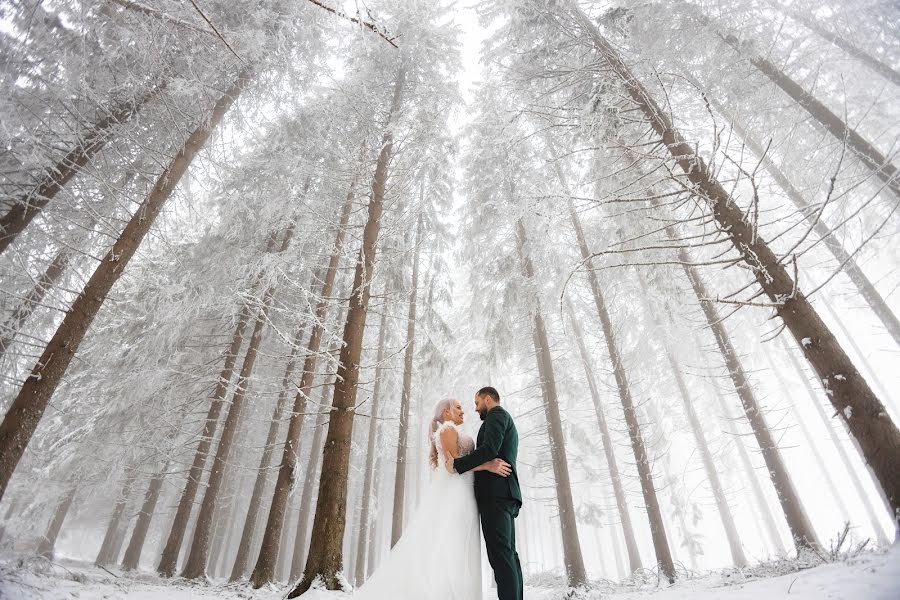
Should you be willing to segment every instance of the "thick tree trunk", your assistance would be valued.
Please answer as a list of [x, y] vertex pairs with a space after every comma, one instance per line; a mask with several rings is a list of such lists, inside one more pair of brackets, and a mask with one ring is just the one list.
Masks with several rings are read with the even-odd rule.
[[[786, 344], [782, 344], [782, 348], [787, 355], [790, 362], [802, 382], [810, 400], [829, 435], [850, 478], [857, 495], [861, 500], [871, 527], [876, 537], [876, 541], [879, 546], [885, 547], [891, 543], [885, 534], [877, 515], [880, 510], [876, 510], [864, 488], [859, 476], [846, 451], [821, 403], [818, 396], [813, 389], [802, 367]], [[874, 481], [876, 488], [879, 482]]]
[[[591, 253], [576, 213], [570, 200], [569, 212], [580, 251], [586, 266], [591, 289], [600, 321], [611, 363], [619, 397], [627, 424], [630, 440], [638, 471], [657, 562], [668, 579], [674, 581], [675, 569], [653, 480], [652, 471], [649, 464], [627, 377], [612, 324], [596, 271], [592, 267]], [[562, 185], [568, 189], [560, 171], [557, 174]], [[634, 565], [629, 547], [630, 564]]]
[[296, 365], [298, 350], [304, 336], [305, 328], [301, 327], [294, 338], [290, 357], [286, 366], [276, 404], [267, 434], [254, 485], [251, 495], [234, 564], [230, 576], [230, 581], [234, 582], [245, 576], [251, 549], [254, 539], [259, 512], [280, 425], [284, 415], [293, 372]]
[[409, 296], [409, 309], [407, 323], [407, 332], [400, 409], [392, 519], [391, 548], [395, 545], [402, 535], [404, 520], [404, 509], [408, 452], [408, 442], [415, 336], [420, 250], [423, 232], [423, 221], [420, 213], [417, 223], [411, 285]]
[[315, 483], [322, 454], [322, 446], [326, 428], [324, 416], [326, 412], [329, 385], [323, 384], [318, 406], [311, 416], [314, 432], [310, 448], [310, 455], [305, 474], [299, 507], [297, 524], [292, 553], [289, 580], [294, 583], [299, 580], [303, 573], [303, 567], [307, 553], [307, 537], [310, 517], [314, 507], [313, 495]]
[[676, 383], [683, 407], [692, 431], [717, 508], [728, 543], [733, 563], [736, 567], [743, 567], [748, 564], [720, 478], [700, 420], [694, 408], [694, 403], [680, 366], [665, 336], [665, 332], [649, 300], [652, 296], [642, 273], [637, 273], [645, 303], [646, 312], [651, 318], [655, 331], [660, 334], [665, 354]]
[[[579, 538], [568, 464], [565, 448], [565, 441], [550, 347], [539, 301], [535, 300], [533, 338], [543, 399], [544, 411], [547, 422], [557, 501], [558, 505], [565, 567], [569, 587], [575, 588], [587, 585], [588, 581]], [[516, 224], [517, 247], [523, 273], [529, 281], [534, 281], [535, 275], [529, 251], [526, 231], [523, 222], [519, 219]]]
[[58, 505], [44, 535], [39, 542], [37, 549], [37, 555], [52, 561], [55, 553], [55, 545], [66, 517], [74, 501], [77, 492], [77, 488], [73, 486], [66, 493]]
[[[570, 301], [567, 297], [566, 302], [573, 333], [582, 363], [594, 407], [613, 491], [629, 562], [629, 570], [626, 574], [632, 573], [642, 568], [642, 564], [631, 521], [624, 487], [622, 483], [614, 448], [602, 403], [599, 388], [595, 378], [591, 359], [584, 341], [581, 326], [575, 315]], [[618, 544], [618, 538], [613, 534], [614, 539]], [[617, 563], [621, 560], [617, 555]]]
[[[750, 48], [734, 35], [717, 29], [711, 18], [690, 7], [689, 12], [696, 20], [705, 26], [714, 28], [715, 34], [728, 44], [737, 53], [747, 58], [750, 63], [807, 112], [824, 129], [842, 144], [846, 145], [882, 182], [900, 200], [900, 172], [874, 145], [863, 137], [845, 121], [827, 107], [812, 94], [804, 90], [800, 84], [785, 73], [773, 63]], [[668, 117], [660, 113], [661, 118], [668, 120]], [[635, 80], [634, 86], [641, 86]], [[672, 129], [676, 137], [681, 137]], [[709, 196], [710, 200], [714, 200], [715, 196]]]
[[[900, 511], [900, 431], [890, 418], [881, 401], [877, 398], [827, 326], [800, 290], [782, 263], [745, 216], [739, 206], [717, 180], [701, 157], [697, 156], [672, 123], [667, 112], [662, 110], [586, 15], [573, 4], [573, 13], [611, 69], [619, 78], [628, 93], [691, 183], [696, 194], [707, 203], [723, 234], [727, 236], [750, 269], [775, 310], [800, 346], [818, 376], [826, 385], [835, 410], [846, 413], [850, 430], [862, 449], [867, 462], [876, 474], [894, 512]], [[852, 145], [851, 131], [843, 127], [835, 132], [841, 140], [846, 135]], [[889, 173], [879, 161], [877, 167], [882, 175]], [[893, 181], [900, 187], [900, 176]]]
[[852, 43], [843, 37], [829, 31], [814, 17], [786, 7], [777, 2], [768, 2], [778, 10], [787, 14], [821, 37], [859, 61], [895, 85], [900, 86], [900, 72]]
[[236, 79], [214, 106], [210, 119], [191, 134], [135, 213], [116, 242], [100, 263], [62, 321], [33, 370], [9, 408], [0, 427], [0, 500], [48, 404], [109, 292], [120, 276], [193, 159], [215, 129], [249, 80], [250, 73], [245, 69]]
[[126, 477], [121, 491], [118, 496], [102, 543], [94, 564], [99, 567], [117, 563], [121, 548], [122, 537], [119, 532], [122, 527], [122, 519], [137, 475], [136, 471], [131, 471]]
[[[900, 348], [900, 318], [892, 311], [874, 285], [858, 265], [854, 257], [847, 252], [830, 227], [822, 220], [815, 207], [811, 206], [801, 192], [792, 184], [788, 178], [768, 157], [764, 148], [739, 125], [732, 120], [730, 125], [751, 151], [761, 158], [761, 163], [803, 216], [806, 221], [834, 257], [837, 263], [854, 285], [860, 295], [866, 302], [896, 343]], [[722, 116], [728, 114], [722, 106], [710, 99], [712, 105]]]
[[250, 581], [255, 589], [274, 581], [278, 563], [279, 551], [289, 494], [294, 484], [300, 441], [308, 398], [311, 393], [327, 310], [332, 292], [343, 247], [347, 225], [351, 214], [357, 179], [354, 177], [341, 212], [336, 234], [334, 247], [321, 286], [312, 329], [309, 340], [301, 378], [294, 401], [267, 521], [258, 557]]
[[150, 482], [134, 528], [123, 558], [122, 567], [126, 571], [138, 569], [143, 548], [162, 488], [166, 476], [170, 465], [166, 463], [162, 470], [153, 476]]
[[402, 58], [395, 83], [387, 124], [375, 170], [366, 224], [363, 231], [362, 247], [356, 267], [343, 338], [344, 344], [340, 353], [340, 359], [323, 459], [318, 501], [312, 532], [311, 550], [302, 580], [287, 597], [294, 598], [308, 590], [314, 579], [322, 578], [326, 589], [333, 590], [340, 589], [341, 585], [338, 576], [343, 567], [342, 546], [346, 514], [346, 500], [349, 457], [361, 353], [370, 294], [370, 285], [375, 262], [376, 246], [380, 229], [390, 161], [393, 151], [393, 129], [399, 115], [406, 78], [406, 66]]
[[164, 88], [164, 84], [156, 87], [141, 97], [128, 100], [108, 111], [83, 132], [78, 140], [65, 156], [45, 173], [31, 190], [15, 199], [11, 208], [0, 220], [0, 255], [14, 242], [17, 237], [56, 195], [107, 143], [115, 126], [127, 122], [144, 105]]
[[[258, 314], [232, 399], [222, 428], [222, 432], [198, 517], [190, 554], [181, 576], [187, 579], [204, 578], [209, 554], [210, 535], [216, 510], [216, 505], [223, 480], [228, 470], [228, 459], [241, 419], [246, 393], [254, 368], [264, 329], [268, 321], [268, 314], [272, 304], [276, 286], [272, 284], [265, 293], [262, 306]], [[286, 251], [292, 240], [294, 229], [293, 224], [285, 231], [279, 252]]]
[[356, 549], [355, 578], [355, 583], [357, 587], [364, 583], [366, 576], [367, 550], [369, 543], [371, 525], [370, 512], [377, 505], [377, 487], [373, 487], [373, 483], [379, 431], [379, 413], [381, 389], [381, 379], [383, 375], [383, 363], [385, 359], [387, 331], [387, 319], [388, 311], [386, 305], [382, 310], [379, 328], [378, 345], [368, 434], [366, 460], [362, 493], [360, 515], [356, 526], [360, 531]]

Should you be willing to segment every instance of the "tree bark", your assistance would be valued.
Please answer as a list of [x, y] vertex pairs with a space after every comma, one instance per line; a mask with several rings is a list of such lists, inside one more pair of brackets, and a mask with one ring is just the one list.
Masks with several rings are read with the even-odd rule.
[[[566, 302], [575, 341], [578, 348], [588, 386], [594, 406], [603, 447], [613, 491], [629, 562], [629, 570], [625, 575], [632, 573], [642, 568], [642, 564], [631, 521], [625, 491], [622, 483], [614, 448], [602, 403], [599, 388], [591, 364], [591, 359], [585, 344], [581, 327], [575, 315], [570, 301], [567, 297]], [[613, 533], [614, 539], [618, 543], [618, 539]], [[617, 563], [621, 560], [617, 555]]]
[[116, 563], [120, 552], [122, 539], [120, 532], [123, 517], [137, 473], [133, 470], [126, 476], [122, 489], [117, 498], [101, 547], [95, 560], [95, 566], [105, 566]]
[[16, 198], [12, 207], [0, 220], [0, 255], [15, 241], [17, 237], [56, 195], [107, 143], [115, 126], [127, 122], [144, 105], [164, 88], [164, 84], [155, 87], [141, 97], [126, 101], [107, 111], [87, 129], [82, 132], [80, 137], [66, 155], [43, 175], [32, 189]]
[[[216, 511], [216, 505], [223, 480], [228, 470], [228, 459], [241, 419], [246, 393], [254, 368], [264, 329], [268, 321], [268, 314], [272, 304], [276, 286], [272, 284], [265, 292], [262, 305], [257, 316], [233, 396], [223, 426], [221, 435], [198, 517], [190, 553], [181, 577], [192, 579], [205, 577], [209, 551], [210, 535]], [[285, 232], [279, 253], [286, 251], [293, 238], [294, 226], [290, 225]]]
[[252, 544], [254, 539], [262, 498], [281, 421], [284, 416], [292, 376], [296, 365], [298, 350], [304, 336], [304, 330], [302, 326], [297, 332], [292, 344], [291, 354], [287, 364], [285, 370], [276, 404], [267, 434], [248, 508], [235, 560], [229, 580], [233, 582], [245, 577]]
[[322, 453], [322, 443], [325, 433], [325, 423], [322, 417], [327, 404], [329, 385], [323, 383], [318, 408], [311, 416], [314, 432], [310, 447], [310, 456], [305, 475], [298, 513], [296, 532], [294, 540], [289, 579], [292, 583], [296, 581], [303, 575], [302, 571], [307, 552], [307, 546], [306, 541], [311, 512], [313, 508], [313, 498], [314, 486]]
[[370, 513], [373, 506], [377, 506], [377, 487], [373, 488], [373, 482], [379, 430], [379, 413], [381, 389], [381, 379], [383, 375], [383, 363], [385, 359], [387, 331], [387, 306], [382, 308], [380, 321], [376, 362], [367, 445], [366, 461], [361, 499], [361, 508], [357, 526], [361, 531], [357, 542], [355, 572], [355, 586], [360, 586], [365, 582], [366, 576], [367, 549], [369, 542], [371, 524]]
[[[758, 283], [797, 342], [818, 376], [826, 385], [835, 410], [846, 413], [849, 427], [883, 488], [893, 511], [900, 511], [900, 431], [890, 418], [881, 401], [877, 398], [838, 342], [769, 246], [757, 233], [738, 205], [710, 171], [704, 160], [698, 156], [673, 125], [667, 113], [663, 111], [589, 19], [576, 5], [572, 4], [575, 16], [607, 63], [616, 75], [693, 186], [694, 193], [707, 203], [718, 225], [753, 273]], [[846, 134], [850, 139], [850, 131], [840, 130], [839, 138]], [[900, 177], [894, 183], [900, 187]]]
[[[544, 411], [547, 422], [557, 501], [558, 505], [565, 566], [568, 586], [574, 588], [588, 585], [588, 581], [578, 534], [576, 516], [567, 459], [565, 451], [565, 436], [563, 430], [550, 347], [539, 301], [535, 300], [535, 307], [533, 311], [533, 338], [543, 399]], [[523, 272], [528, 281], [534, 282], [535, 274], [528, 247], [527, 234], [521, 219], [516, 222], [516, 232], [517, 248]]]
[[646, 312], [650, 317], [655, 331], [660, 333], [665, 354], [676, 383], [689, 424], [699, 451], [729, 546], [733, 564], [738, 567], [745, 567], [748, 563], [734, 521], [705, 433], [694, 406], [694, 402], [688, 388], [680, 365], [673, 352], [657, 315], [649, 300], [652, 296], [643, 275], [638, 271], [638, 277], [645, 302]]
[[[786, 344], [782, 343], [782, 348], [787, 355], [790, 362], [802, 382], [810, 400], [828, 433], [850, 478], [856, 492], [863, 504], [868, 519], [875, 535], [877, 544], [883, 547], [888, 546], [891, 542], [886, 536], [877, 516], [877, 512], [863, 486], [856, 469], [852, 463], [829, 418], [821, 404], [817, 395], [813, 389], [802, 367]], [[875, 481], [876, 488], [879, 483]]]
[[[409, 296], [409, 309], [407, 323], [407, 332], [399, 420], [399, 427], [396, 462], [392, 520], [391, 547], [395, 545], [402, 535], [404, 520], [404, 509], [408, 452], [408, 440], [415, 337], [420, 250], [423, 232], [423, 221], [420, 213], [417, 223], [411, 285]], [[424, 180], [421, 188], [424, 190]]]
[[[590, 285], [611, 363], [619, 397], [623, 410], [638, 471], [657, 562], [668, 579], [674, 581], [675, 569], [653, 480], [652, 471], [648, 462], [640, 427], [636, 414], [627, 377], [620, 353], [613, 326], [596, 272], [592, 267], [591, 253], [573, 205], [570, 199], [569, 212], [578, 245], [586, 266]], [[556, 173], [564, 188], [568, 189], [560, 170]], [[632, 558], [632, 551], [629, 547], [629, 560], [633, 569], [635, 562]], [[626, 533], [626, 545], [629, 540]]]
[[63, 524], [75, 498], [77, 488], [73, 486], [66, 493], [58, 505], [44, 535], [40, 541], [37, 550], [37, 555], [50, 560], [54, 560], [55, 549], [55, 545]]
[[357, 177], [353, 178], [341, 212], [336, 234], [334, 247], [322, 282], [313, 325], [309, 340], [301, 378], [294, 401], [267, 521], [259, 554], [250, 580], [253, 587], [258, 588], [275, 580], [278, 558], [289, 494], [293, 486], [300, 442], [307, 402], [312, 388], [329, 300], [332, 293], [355, 195]]
[[362, 247], [356, 267], [343, 338], [344, 343], [341, 352], [323, 459], [318, 502], [313, 525], [311, 548], [302, 580], [287, 597], [294, 598], [308, 590], [314, 579], [321, 577], [327, 589], [335, 590], [341, 587], [338, 575], [342, 568], [342, 545], [346, 514], [346, 500], [350, 445], [354, 416], [354, 408], [363, 338], [370, 294], [370, 288], [390, 163], [394, 145], [393, 130], [400, 111], [406, 77], [405, 61], [401, 58], [393, 92], [388, 119], [374, 175], [367, 219], [363, 232]]
[[170, 463], [166, 463], [162, 470], [153, 476], [148, 487], [147, 491], [128, 545], [123, 558], [122, 568], [127, 571], [138, 569], [143, 548], [155, 510]]
[[10, 479], [48, 404], [109, 292], [120, 276], [193, 159], [249, 81], [250, 73], [244, 69], [214, 106], [209, 122], [200, 126], [191, 134], [135, 213], [112, 248], [102, 260], [60, 324], [43, 353], [8, 410], [0, 427], [0, 499], [5, 491]]
[[[732, 120], [730, 125], [751, 151], [761, 158], [761, 163], [803, 216], [807, 223], [819, 237], [856, 288], [859, 294], [866, 302], [896, 343], [900, 348], [900, 320], [887, 304], [873, 284], [858, 265], [854, 257], [849, 254], [837, 238], [834, 231], [822, 220], [800, 191], [796, 189], [785, 174], [776, 166], [766, 154], [765, 149], [740, 126]], [[709, 103], [721, 114], [727, 116], [724, 108], [711, 98]]]

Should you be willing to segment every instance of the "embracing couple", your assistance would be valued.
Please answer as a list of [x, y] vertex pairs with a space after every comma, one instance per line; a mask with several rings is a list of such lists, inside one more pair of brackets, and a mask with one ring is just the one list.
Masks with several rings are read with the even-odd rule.
[[500, 397], [496, 389], [486, 386], [475, 394], [475, 408], [483, 422], [477, 437], [477, 443], [459, 429], [464, 420], [464, 412], [459, 400], [449, 399], [437, 403], [431, 427], [431, 465], [435, 472], [417, 510], [387, 559], [353, 597], [359, 600], [481, 600], [480, 544], [478, 529], [479, 516], [489, 562], [494, 572], [499, 600], [523, 600], [523, 578], [515, 543], [515, 520], [522, 503], [516, 468], [518, 434], [511, 417], [500, 404]]

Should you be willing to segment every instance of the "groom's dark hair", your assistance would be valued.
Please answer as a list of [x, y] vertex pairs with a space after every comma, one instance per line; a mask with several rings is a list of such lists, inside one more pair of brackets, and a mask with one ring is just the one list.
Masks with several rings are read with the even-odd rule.
[[495, 402], [500, 403], [500, 396], [498, 392], [494, 387], [487, 386], [482, 388], [475, 394], [479, 397], [487, 396], [491, 398]]

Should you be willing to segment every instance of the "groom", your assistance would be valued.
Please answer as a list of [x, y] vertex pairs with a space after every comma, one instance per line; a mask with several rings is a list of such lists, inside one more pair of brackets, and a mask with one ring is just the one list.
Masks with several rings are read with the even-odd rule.
[[523, 580], [520, 562], [516, 551], [514, 518], [518, 515], [522, 500], [516, 469], [518, 442], [517, 430], [510, 415], [500, 405], [500, 395], [494, 387], [484, 387], [475, 394], [475, 408], [484, 422], [478, 432], [476, 449], [471, 453], [453, 461], [453, 468], [461, 474], [489, 461], [499, 458], [509, 464], [510, 472], [508, 478], [488, 471], [479, 471], [474, 474], [474, 490], [480, 516], [488, 558], [495, 575], [499, 600], [523, 600]]

